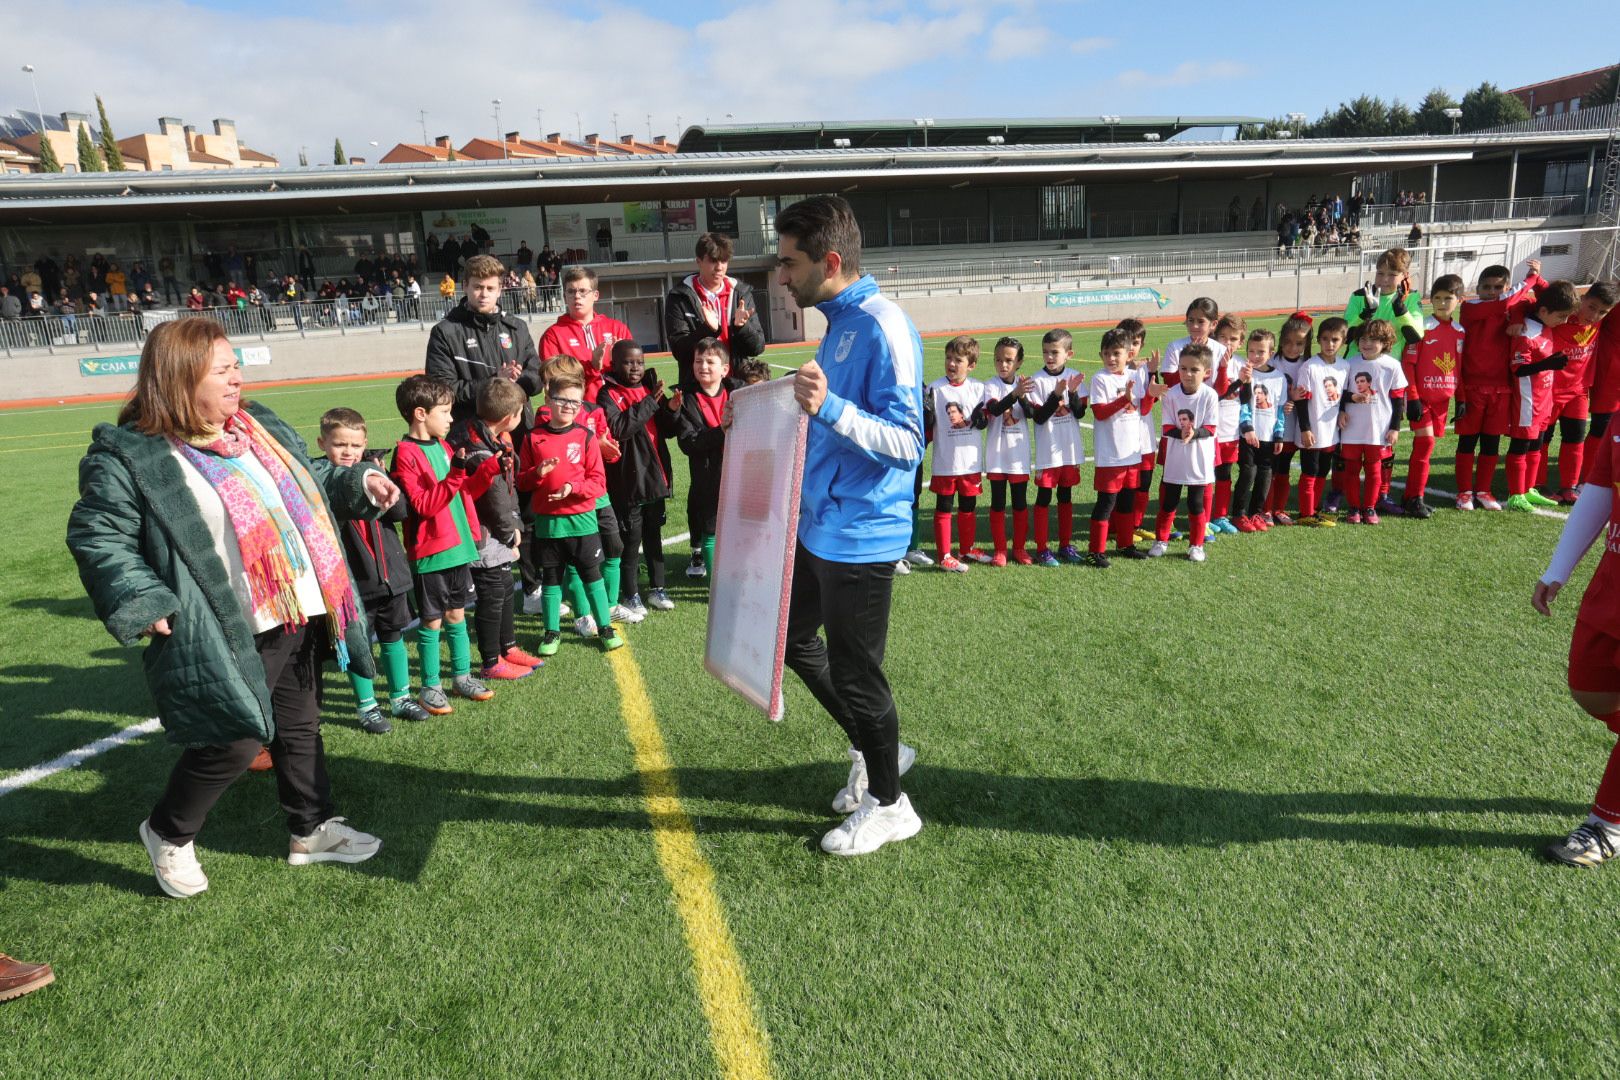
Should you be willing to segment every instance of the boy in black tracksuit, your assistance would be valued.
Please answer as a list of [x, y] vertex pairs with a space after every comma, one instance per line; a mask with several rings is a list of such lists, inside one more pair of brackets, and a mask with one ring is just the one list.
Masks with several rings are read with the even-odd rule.
[[710, 336], [698, 342], [693, 351], [692, 362], [693, 381], [683, 392], [677, 445], [689, 460], [687, 516], [693, 550], [702, 552], [704, 575], [712, 574], [725, 433], [722, 422], [729, 400], [729, 353], [726, 344]]
[[482, 532], [472, 573], [477, 605], [475, 621], [483, 678], [514, 679], [525, 677], [544, 664], [542, 659], [518, 648], [515, 631], [515, 601], [512, 570], [525, 540], [519, 497], [516, 491], [517, 456], [510, 434], [523, 418], [529, 397], [521, 385], [505, 378], [487, 379], [477, 394], [475, 416], [455, 422], [448, 439], [453, 449], [464, 451], [468, 467], [474, 468], [491, 456], [501, 457], [501, 469], [484, 493], [474, 500]]
[[[632, 617], [644, 616], [647, 606], [666, 611], [674, 607], [665, 590], [661, 529], [670, 488], [662, 440], [678, 436], [683, 395], [679, 388], [669, 399], [663, 397], [664, 383], [646, 369], [642, 349], [632, 341], [614, 342], [610, 369], [597, 399], [622, 454], [618, 461], [606, 466], [608, 493], [619, 524], [623, 545], [619, 603]], [[647, 605], [639, 596], [639, 559], [645, 547], [650, 589]]]
[[[413, 589], [412, 571], [395, 526], [406, 519], [410, 508], [403, 497], [375, 520], [350, 520], [342, 522], [341, 535], [347, 562], [368, 621], [379, 640], [382, 662], [379, 668], [389, 687], [389, 712], [393, 717], [425, 722], [431, 716], [410, 695], [409, 661], [402, 635], [413, 619], [408, 599]], [[336, 407], [321, 416], [321, 433], [316, 445], [335, 463], [346, 467], [367, 459], [383, 466], [384, 451], [368, 451], [365, 419], [356, 410]], [[386, 734], [392, 727], [375, 698], [374, 681], [355, 674], [351, 666], [349, 676], [356, 698], [361, 727], [371, 734]]]

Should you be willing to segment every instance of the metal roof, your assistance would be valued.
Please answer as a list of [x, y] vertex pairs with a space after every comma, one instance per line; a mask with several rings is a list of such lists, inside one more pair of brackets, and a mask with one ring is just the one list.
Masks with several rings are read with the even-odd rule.
[[813, 148], [829, 143], [834, 138], [849, 138], [852, 147], [909, 145], [912, 140], [941, 145], [982, 144], [988, 135], [1001, 134], [1009, 143], [1032, 144], [1084, 142], [1086, 133], [1107, 131], [1134, 140], [1149, 131], [1166, 140], [1188, 129], [1264, 125], [1266, 118], [1243, 116], [1082, 116], [1070, 117], [973, 118], [800, 121], [758, 124], [709, 124], [689, 126], [679, 139], [679, 152]]

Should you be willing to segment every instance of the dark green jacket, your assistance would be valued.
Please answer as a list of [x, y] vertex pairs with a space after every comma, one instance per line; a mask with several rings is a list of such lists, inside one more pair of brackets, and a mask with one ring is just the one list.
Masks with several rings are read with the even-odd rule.
[[[157, 618], [169, 618], [172, 634], [154, 637], [144, 650], [143, 665], [158, 714], [171, 741], [189, 747], [222, 744], [249, 736], [268, 744], [275, 732], [269, 688], [249, 625], [180, 466], [165, 439], [106, 423], [97, 426], [79, 471], [80, 498], [70, 516], [66, 539], [98, 616], [120, 644], [132, 644]], [[374, 466], [339, 467], [322, 458], [311, 463], [304, 440], [268, 409], [250, 402], [246, 407], [269, 434], [303, 463], [326, 494], [330, 510], [340, 517], [371, 518], [379, 513], [364, 491], [364, 475]], [[348, 626], [345, 638], [353, 669], [360, 675], [376, 676], [364, 612]], [[310, 632], [325, 633], [324, 618], [311, 624]]]

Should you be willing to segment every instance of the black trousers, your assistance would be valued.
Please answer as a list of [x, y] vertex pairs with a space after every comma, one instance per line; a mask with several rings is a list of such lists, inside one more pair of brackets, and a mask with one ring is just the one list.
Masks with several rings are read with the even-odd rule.
[[[255, 636], [255, 644], [265, 668], [277, 734], [268, 747], [274, 764], [279, 799], [290, 834], [304, 836], [335, 815], [320, 728], [317, 694], [319, 667], [316, 652], [318, 632], [307, 625], [289, 633], [277, 628]], [[149, 817], [151, 829], [166, 841], [181, 846], [194, 840], [211, 809], [229, 786], [246, 771], [261, 746], [255, 738], [244, 738], [226, 744], [186, 749], [172, 771], [166, 789]]]
[[620, 597], [610, 599], [616, 603], [628, 600], [639, 593], [639, 569], [644, 550], [650, 589], [665, 588], [665, 572], [661, 532], [665, 519], [665, 500], [660, 499], [649, 503], [612, 503], [613, 510], [618, 522], [623, 549], [621, 561]]
[[[893, 804], [900, 796], [898, 761], [898, 714], [882, 667], [889, 621], [894, 568], [893, 562], [856, 564], [823, 560], [799, 545], [796, 550], [786, 637], [785, 663], [797, 674], [865, 758], [870, 791], [880, 804]], [[825, 639], [817, 632], [825, 627]]]
[[472, 574], [477, 604], [474, 618], [481, 661], [486, 665], [495, 664], [506, 650], [516, 645], [514, 581], [511, 564], [492, 567], [473, 567]]
[[1269, 492], [1270, 482], [1276, 457], [1272, 441], [1263, 440], [1251, 448], [1246, 441], [1240, 443], [1238, 477], [1232, 500], [1232, 513], [1242, 516], [1254, 516], [1262, 511]]

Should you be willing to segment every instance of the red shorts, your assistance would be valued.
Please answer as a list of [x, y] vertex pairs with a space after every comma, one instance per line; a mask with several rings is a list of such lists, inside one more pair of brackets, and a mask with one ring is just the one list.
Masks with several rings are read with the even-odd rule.
[[1539, 440], [1542, 432], [1548, 427], [1551, 404], [1550, 392], [1542, 401], [1532, 397], [1528, 400], [1516, 391], [1512, 395], [1512, 402], [1507, 435], [1510, 439], [1529, 440]]
[[1240, 449], [1240, 440], [1224, 441], [1217, 440], [1215, 462], [1216, 466], [1236, 464], [1239, 459]]
[[1555, 391], [1548, 421], [1548, 425], [1561, 418], [1584, 421], [1590, 418], [1590, 398], [1585, 390], [1577, 388], [1566, 391]]
[[1448, 415], [1451, 403], [1450, 398], [1421, 398], [1422, 412], [1417, 422], [1410, 426], [1416, 429], [1430, 426], [1434, 439], [1443, 438], [1447, 432]]
[[1620, 640], [1583, 621], [1577, 620], [1572, 635], [1568, 665], [1568, 684], [1571, 690], [1583, 692], [1620, 692]]
[[1094, 491], [1101, 493], [1117, 493], [1129, 486], [1134, 489], [1140, 470], [1139, 464], [1113, 467], [1094, 467]]
[[1019, 474], [991, 473], [986, 478], [993, 482], [1010, 482], [1020, 484], [1027, 483], [1030, 478], [1027, 474]]
[[1479, 435], [1500, 436], [1508, 433], [1510, 404], [1514, 395], [1508, 387], [1492, 387], [1488, 388], [1467, 388], [1463, 393], [1466, 406], [1464, 413], [1456, 422], [1455, 428], [1457, 435]]
[[1040, 469], [1036, 471], [1035, 478], [1036, 487], [1047, 489], [1062, 487], [1073, 487], [1079, 485], [1081, 481], [1079, 465], [1068, 465], [1052, 468]]
[[956, 476], [931, 476], [929, 490], [936, 495], [959, 495], [973, 497], [980, 495], [982, 490], [982, 478], [977, 474]]

